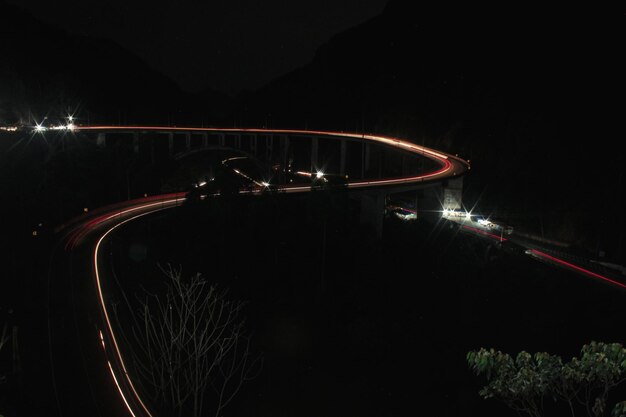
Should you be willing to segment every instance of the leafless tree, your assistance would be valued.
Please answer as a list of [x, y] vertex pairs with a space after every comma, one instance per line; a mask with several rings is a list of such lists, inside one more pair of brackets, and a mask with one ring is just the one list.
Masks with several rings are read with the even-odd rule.
[[197, 274], [185, 281], [181, 276], [181, 270], [169, 266], [162, 269], [167, 278], [166, 291], [162, 294], [154, 294], [147, 291], [137, 297], [138, 307], [132, 308], [126, 299], [128, 319], [118, 306], [114, 306], [115, 316], [122, 334], [126, 340], [126, 348], [132, 355], [133, 376], [152, 405], [168, 416], [221, 416], [223, 410], [232, 400], [245, 382], [257, 376], [262, 366], [262, 359], [260, 355], [253, 356], [250, 345], [250, 335], [244, 330], [244, 321], [241, 317], [243, 302], [228, 301], [225, 291], [219, 290]]

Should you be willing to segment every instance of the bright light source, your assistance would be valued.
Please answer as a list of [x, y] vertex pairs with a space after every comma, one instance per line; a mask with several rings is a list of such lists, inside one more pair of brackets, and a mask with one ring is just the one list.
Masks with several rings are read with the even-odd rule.
[[196, 185], [200, 187], [201, 187], [207, 184], [207, 182], [205, 181], [201, 181], [201, 182]]
[[38, 132], [42, 132], [46, 130], [46, 127], [40, 124], [37, 124], [35, 127], [35, 131]]
[[74, 117], [71, 115], [68, 116], [68, 121], [71, 122], [74, 120]]
[[471, 214], [470, 212], [466, 212], [465, 215], [466, 218], [469, 219], [471, 218]]
[[69, 123], [66, 127], [67, 130], [73, 131], [75, 127], [73, 123]]
[[267, 182], [264, 181], [260, 183], [265, 187], [269, 187], [271, 185]]
[[318, 178], [318, 179], [323, 177], [324, 175], [324, 173], [320, 171], [317, 171], [316, 174], [316, 178]]

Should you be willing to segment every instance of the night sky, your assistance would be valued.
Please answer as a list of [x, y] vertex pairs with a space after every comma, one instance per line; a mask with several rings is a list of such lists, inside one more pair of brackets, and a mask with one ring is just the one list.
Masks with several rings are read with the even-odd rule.
[[196, 2], [192, 1], [160, 2], [114, 0], [103, 2], [92, 0], [63, 0], [52, 2], [36, 0], [7, 1], [25, 8], [44, 21], [64, 28], [72, 33], [112, 39], [139, 56], [155, 69], [172, 78], [184, 89], [190, 92], [197, 92], [209, 88], [233, 94], [245, 89], [254, 89], [289, 71], [306, 64], [312, 59], [317, 48], [335, 34], [366, 21], [380, 13], [384, 8], [387, 0], [306, 0], [294, 2], [281, 0], [238, 0], [215, 2]]

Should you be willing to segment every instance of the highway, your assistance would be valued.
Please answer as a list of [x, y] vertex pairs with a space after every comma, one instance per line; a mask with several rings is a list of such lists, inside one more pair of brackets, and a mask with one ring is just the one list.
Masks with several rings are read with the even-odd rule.
[[[437, 164], [439, 168], [435, 170], [417, 175], [405, 177], [355, 181], [348, 182], [348, 187], [353, 189], [408, 184], [422, 183], [426, 181], [439, 181], [464, 175], [470, 168], [470, 163], [456, 156], [415, 144], [405, 140], [377, 135], [324, 131], [283, 129], [232, 129], [185, 127], [148, 126], [77, 126], [72, 127], [74, 132], [133, 132], [137, 131], [146, 132], [184, 132], [209, 133], [226, 133], [288, 135], [317, 136], [338, 140], [343, 139], [352, 139], [385, 146], [391, 149], [396, 149], [406, 151], [421, 157], [429, 159]], [[280, 190], [290, 192], [305, 192], [310, 190], [309, 185], [284, 187]]]
[[[141, 400], [131, 379], [128, 374], [118, 341], [114, 332], [109, 302], [105, 297], [106, 290], [102, 278], [109, 265], [103, 249], [107, 237], [116, 229], [131, 221], [156, 212], [179, 206], [185, 201], [184, 193], [175, 193], [132, 200], [97, 209], [59, 227], [60, 242], [53, 254], [55, 270], [48, 273], [56, 280], [49, 283], [48, 296], [52, 308], [48, 335], [51, 348], [51, 361], [58, 408], [62, 415], [113, 415], [152, 416]], [[102, 386], [102, 373], [107, 373], [108, 386]], [[55, 316], [63, 317], [62, 323], [57, 325]], [[75, 325], [68, 328], [65, 323], [71, 320]], [[75, 368], [66, 366], [73, 363]]]
[[495, 234], [485, 229], [473, 226], [464, 222], [458, 222], [460, 230], [466, 233], [470, 233], [501, 244], [513, 245], [524, 250], [524, 253], [539, 261], [549, 264], [555, 267], [566, 269], [589, 278], [593, 279], [617, 289], [626, 290], [626, 277], [623, 275], [619, 277], [614, 274], [609, 275], [604, 272], [595, 271], [592, 269], [598, 269], [589, 261], [579, 260], [575, 261], [566, 259], [570, 257], [567, 253], [557, 252], [551, 249], [542, 247], [538, 243], [534, 243], [527, 240], [518, 238], [514, 235], [505, 237], [500, 234]]
[[[61, 226], [57, 231], [62, 237], [62, 246], [65, 256], [75, 259], [79, 263], [69, 269], [76, 271], [69, 279], [93, 284], [83, 301], [98, 317], [97, 332], [88, 330], [92, 339], [96, 339], [102, 364], [101, 372], [107, 372], [109, 383], [109, 396], [115, 395], [118, 401], [111, 401], [106, 404], [108, 415], [128, 415], [136, 417], [155, 417], [139, 393], [136, 384], [129, 373], [111, 317], [110, 307], [106, 295], [107, 277], [110, 273], [106, 248], [108, 239], [119, 229], [132, 222], [154, 213], [180, 206], [186, 199], [186, 193], [172, 193], [127, 201], [94, 210]], [[441, 181], [464, 174], [469, 168], [469, 164], [460, 158], [397, 139], [368, 135], [361, 135], [346, 133], [290, 130], [239, 129], [183, 128], [133, 126], [92, 126], [75, 128], [77, 130], [94, 131], [137, 130], [223, 132], [281, 133], [325, 136], [339, 139], [346, 138], [369, 141], [405, 150], [428, 158], [437, 163], [437, 169], [410, 177], [355, 181], [346, 183], [348, 188], [357, 189], [368, 187], [389, 187], [393, 185]], [[626, 284], [567, 261], [537, 248], [524, 246], [528, 255], [557, 267], [565, 268], [603, 282], [617, 288], [626, 289]], [[459, 229], [498, 242], [515, 242], [514, 237], [493, 234], [464, 223]], [[311, 184], [280, 186], [279, 191], [287, 193], [303, 193], [311, 190]], [[264, 191], [264, 185], [255, 182], [255, 186], [242, 192], [251, 193], [260, 193]], [[58, 292], [51, 290], [49, 297], [60, 296]], [[88, 277], [84, 277], [84, 271], [90, 271]], [[100, 408], [103, 402], [94, 400]], [[64, 395], [57, 393], [57, 398]]]
[[[82, 286], [85, 296], [79, 302], [81, 311], [97, 323], [97, 330], [77, 325], [77, 334], [69, 334], [66, 330], [50, 325], [51, 357], [56, 352], [67, 359], [82, 354], [85, 369], [91, 360], [97, 359], [99, 353], [70, 351], [63, 346], [66, 338], [81, 338], [80, 333], [89, 332], [89, 342], [82, 342], [82, 349], [93, 350], [94, 340], [98, 346], [101, 363], [100, 372], [107, 372], [110, 386], [106, 389], [92, 382], [94, 371], [77, 370], [70, 381], [54, 372], [55, 362], [53, 358], [53, 375], [56, 387], [78, 382], [83, 390], [87, 385], [93, 401], [84, 400], [87, 404], [79, 407], [58, 388], [56, 394], [60, 410], [73, 409], [80, 414], [106, 411], [106, 415], [129, 415], [135, 417], [153, 417], [152, 413], [138, 392], [137, 385], [129, 374], [112, 318], [106, 290], [107, 270], [110, 266], [107, 261], [106, 242], [116, 230], [127, 224], [150, 214], [180, 206], [185, 200], [186, 193], [172, 193], [127, 201], [96, 209], [57, 228], [57, 232], [62, 236], [59, 252], [55, 256], [60, 259], [64, 254], [70, 261], [69, 287]], [[437, 169], [408, 177], [353, 181], [346, 184], [349, 189], [358, 189], [374, 187], [388, 187], [400, 184], [417, 184], [440, 181], [462, 175], [469, 169], [469, 164], [460, 158], [394, 138], [337, 132], [290, 130], [239, 129], [183, 128], [137, 126], [75, 126], [74, 131], [178, 131], [260, 133], [312, 135], [337, 139], [347, 138], [367, 141], [410, 152], [429, 159], [436, 163]], [[312, 190], [310, 184], [280, 185], [277, 191], [287, 193], [304, 193]], [[65, 291], [50, 284], [49, 297], [52, 305], [55, 297], [64, 298]], [[72, 298], [70, 303], [74, 321], [84, 320], [76, 310], [77, 299]], [[254, 183], [255, 187], [241, 191], [248, 193], [260, 193], [264, 191], [264, 184]], [[116, 393], [117, 401], [110, 400], [112, 392]], [[90, 292], [85, 286], [87, 282], [92, 283]], [[100, 392], [100, 397], [110, 398], [104, 402], [95, 392]], [[84, 272], [91, 276], [85, 277]]]

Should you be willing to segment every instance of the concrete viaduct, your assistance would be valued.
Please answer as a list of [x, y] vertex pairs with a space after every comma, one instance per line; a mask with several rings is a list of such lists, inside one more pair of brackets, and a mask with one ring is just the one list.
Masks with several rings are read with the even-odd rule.
[[75, 126], [74, 131], [87, 133], [96, 140], [98, 146], [106, 147], [121, 142], [131, 151], [154, 162], [164, 158], [180, 158], [191, 153], [209, 149], [233, 149], [253, 157], [268, 166], [277, 165], [281, 167], [278, 182], [285, 192], [304, 192], [310, 190], [310, 184], [287, 184], [286, 179], [286, 168], [313, 173], [320, 171], [348, 178], [349, 197], [360, 201], [362, 221], [369, 222], [375, 227], [377, 235], [381, 236], [384, 215], [389, 197], [395, 194], [413, 194], [418, 216], [426, 216], [443, 208], [452, 209], [461, 209], [462, 177], [470, 168], [468, 162], [456, 156], [424, 147], [401, 139], [365, 134], [304, 130], [276, 129], [210, 128], [142, 126]]

